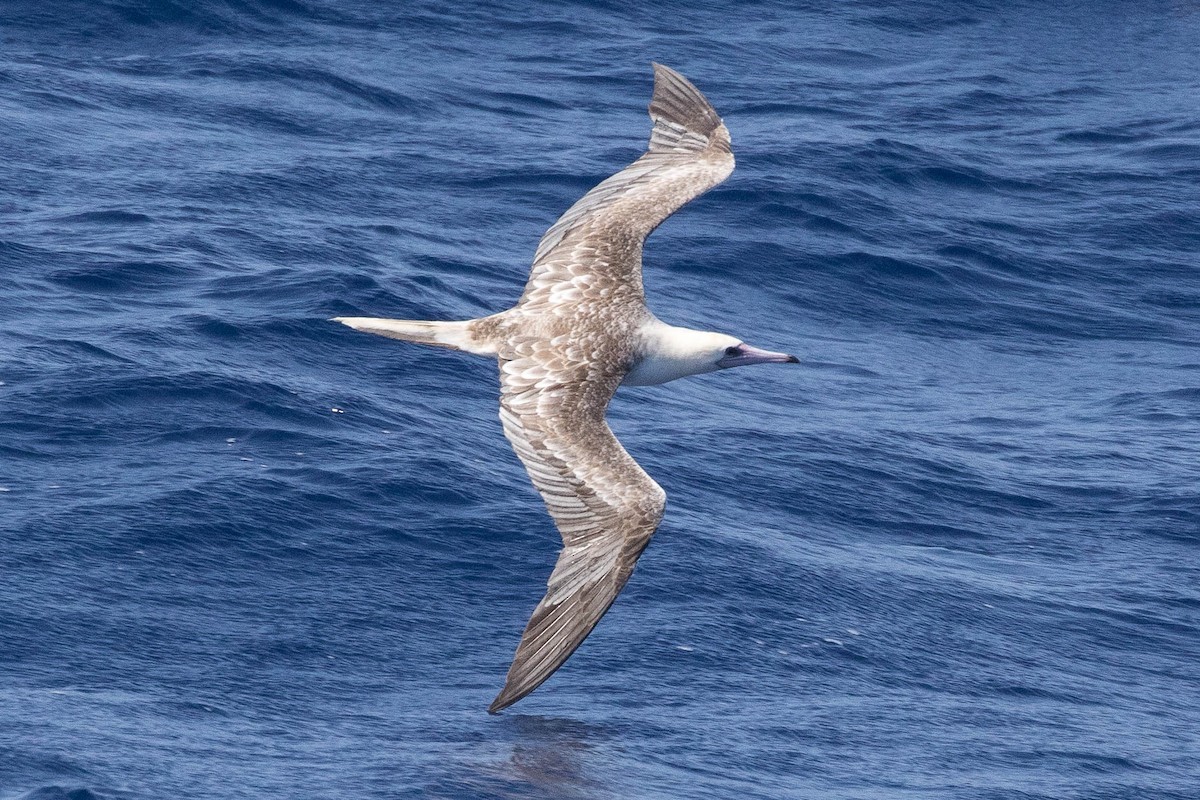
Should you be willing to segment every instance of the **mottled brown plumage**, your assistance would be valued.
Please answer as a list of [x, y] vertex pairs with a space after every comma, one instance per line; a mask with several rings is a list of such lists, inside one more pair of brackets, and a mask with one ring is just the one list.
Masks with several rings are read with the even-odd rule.
[[464, 322], [423, 322], [339, 317], [339, 321], [361, 330], [498, 357], [501, 383], [500, 415], [505, 433], [560, 531], [564, 545], [547, 587], [522, 636], [504, 686], [488, 710], [495, 712], [526, 696], [556, 671], [585, 639], [624, 586], [663, 515], [666, 494], [626, 452], [607, 425], [604, 414], [620, 383], [657, 383], [726, 366], [796, 359], [747, 347], [729, 336], [675, 328], [659, 321], [646, 309], [641, 274], [642, 244], [651, 231], [684, 204], [726, 179], [734, 167], [728, 131], [704, 96], [677, 72], [655, 63], [655, 87], [650, 109], [653, 127], [648, 150], [637, 161], [598, 185], [567, 210], [540, 240], [524, 292], [516, 306], [493, 316]]
[[641, 273], [644, 238], [679, 207], [725, 179], [734, 167], [728, 132], [704, 97], [677, 72], [655, 64], [655, 89], [650, 111], [654, 127], [648, 152], [578, 200], [541, 238], [524, 294], [500, 326], [501, 416], [505, 432], [556, 522], [564, 544], [544, 598], [534, 611], [522, 637], [504, 687], [489, 709], [496, 712], [530, 693], [565, 662], [613, 603], [662, 518], [666, 499], [663, 490], [625, 451], [604, 420], [609, 401], [637, 355], [639, 329], [647, 320]]

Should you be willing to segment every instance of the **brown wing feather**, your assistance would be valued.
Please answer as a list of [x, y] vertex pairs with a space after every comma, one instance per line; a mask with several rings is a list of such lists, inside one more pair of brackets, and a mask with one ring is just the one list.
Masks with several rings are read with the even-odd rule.
[[655, 63], [655, 89], [649, 111], [654, 124], [647, 152], [632, 164], [595, 187], [572, 206], [542, 237], [536, 252], [531, 273], [519, 305], [553, 305], [560, 299], [571, 299], [573, 293], [562, 290], [562, 285], [604, 278], [627, 284], [641, 297], [641, 255], [643, 240], [661, 223], [683, 205], [725, 180], [735, 167], [728, 132], [711, 105], [691, 83], [671, 69]]
[[622, 448], [603, 418], [609, 402], [629, 366], [628, 337], [646, 314], [641, 279], [641, 249], [646, 236], [679, 207], [724, 180], [734, 167], [728, 132], [706, 98], [679, 74], [656, 63], [654, 96], [649, 109], [654, 124], [648, 151], [634, 163], [587, 193], [549, 229], [540, 242], [526, 289], [517, 307], [493, 319], [501, 369], [501, 417], [505, 432], [560, 531], [564, 545], [543, 597], [529, 620], [502, 689], [488, 710], [494, 713], [526, 696], [558, 669], [590, 633], [626, 583], [663, 514], [666, 494]]
[[546, 594], [534, 611], [523, 634], [503, 688], [488, 710], [495, 713], [529, 694], [559, 668], [590, 633], [621, 591], [662, 517], [666, 495], [622, 447], [605, 422], [604, 413], [621, 375], [605, 373], [590, 362], [563, 363], [562, 353], [548, 344], [525, 343], [528, 355], [501, 362], [501, 417], [505, 432], [560, 531], [565, 546], [548, 581]]

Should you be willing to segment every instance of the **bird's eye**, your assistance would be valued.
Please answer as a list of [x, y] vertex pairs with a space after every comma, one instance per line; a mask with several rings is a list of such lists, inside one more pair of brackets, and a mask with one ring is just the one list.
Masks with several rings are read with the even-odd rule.
[[732, 346], [726, 348], [724, 352], [726, 356], [738, 356], [741, 352], [740, 347], [736, 346]]

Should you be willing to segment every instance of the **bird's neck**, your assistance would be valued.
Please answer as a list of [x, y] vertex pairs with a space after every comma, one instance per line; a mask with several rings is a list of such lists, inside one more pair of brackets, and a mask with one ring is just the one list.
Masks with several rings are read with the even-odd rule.
[[717, 367], [712, 356], [714, 338], [719, 334], [672, 326], [653, 318], [641, 329], [640, 356], [622, 382], [626, 385], [652, 385], [664, 383], [683, 377], [715, 371]]

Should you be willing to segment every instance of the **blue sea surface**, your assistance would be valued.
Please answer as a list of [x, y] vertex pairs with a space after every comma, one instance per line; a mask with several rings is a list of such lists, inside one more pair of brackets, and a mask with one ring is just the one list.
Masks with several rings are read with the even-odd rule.
[[[1200, 795], [1200, 9], [1194, 2], [577, 2], [401, 3], [336, 0], [9, 0], [0, 11], [0, 800], [122, 800], [280, 798], [744, 798], [1194, 800]], [[669, 493], [668, 514], [625, 591], [580, 651], [540, 690], [499, 716], [486, 715], [561, 542], [499, 426], [494, 362], [357, 333], [327, 320], [338, 314], [460, 320], [503, 310], [519, 296], [538, 237], [583, 192], [639, 155], [648, 139], [652, 59], [681, 70], [711, 99], [731, 131], [739, 167], [727, 182], [676, 215], [647, 241], [645, 279], [653, 311], [670, 323], [731, 332], [758, 346], [798, 353], [802, 365], [736, 370], [617, 393], [609, 418], [621, 441]]]

